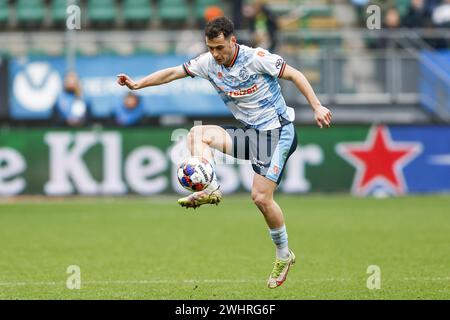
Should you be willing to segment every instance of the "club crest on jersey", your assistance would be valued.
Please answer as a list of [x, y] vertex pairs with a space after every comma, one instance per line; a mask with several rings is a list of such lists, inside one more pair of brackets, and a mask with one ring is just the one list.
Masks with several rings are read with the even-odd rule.
[[249, 78], [249, 74], [246, 68], [244, 66], [239, 72], [239, 77], [244, 81], [248, 80]]
[[276, 69], [280, 69], [281, 66], [283, 62], [283, 59], [278, 59], [276, 62]]
[[222, 80], [223, 76], [222, 72], [219, 71], [217, 75], [220, 80], [221, 78]]

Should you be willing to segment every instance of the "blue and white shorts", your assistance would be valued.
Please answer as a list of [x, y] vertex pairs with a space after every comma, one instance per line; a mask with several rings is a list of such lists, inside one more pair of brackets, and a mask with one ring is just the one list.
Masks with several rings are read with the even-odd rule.
[[233, 145], [232, 148], [232, 157], [239, 159], [250, 160], [254, 171], [258, 174], [264, 176], [279, 185], [287, 160], [296, 149], [297, 145], [297, 136], [293, 123], [289, 123], [279, 128], [265, 131], [244, 127], [243, 128], [228, 126], [222, 126], [231, 137]]

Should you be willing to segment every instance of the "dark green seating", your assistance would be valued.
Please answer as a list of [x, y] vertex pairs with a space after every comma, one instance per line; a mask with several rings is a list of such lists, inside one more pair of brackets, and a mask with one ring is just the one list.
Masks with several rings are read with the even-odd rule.
[[408, 11], [410, 6], [410, 0], [395, 0], [395, 5], [400, 15], [400, 16], [404, 16]]
[[19, 24], [29, 26], [41, 25], [43, 23], [45, 15], [45, 8], [43, 0], [18, 0], [16, 5], [17, 19]]
[[10, 14], [10, 10], [8, 5], [8, 1], [6, 0], [0, 0], [0, 25], [5, 25], [8, 23]]
[[[64, 24], [67, 18], [67, 4], [68, 4], [67, 0], [52, 0], [51, 4], [50, 5], [50, 13], [51, 19], [53, 23], [60, 24]], [[80, 1], [78, 0], [70, 0], [69, 4], [80, 5]]]
[[158, 3], [159, 12], [159, 16], [161, 20], [169, 22], [181, 22], [186, 21], [189, 14], [189, 8], [186, 0], [160, 0]]
[[89, 22], [95, 24], [112, 25], [115, 21], [117, 14], [117, 10], [115, 4], [116, 4], [114, 0], [88, 0], [87, 5], [87, 14]]
[[153, 13], [149, 0], [124, 0], [123, 6], [123, 10], [124, 20], [128, 23], [142, 22], [141, 23], [150, 21], [151, 17], [152, 17]]

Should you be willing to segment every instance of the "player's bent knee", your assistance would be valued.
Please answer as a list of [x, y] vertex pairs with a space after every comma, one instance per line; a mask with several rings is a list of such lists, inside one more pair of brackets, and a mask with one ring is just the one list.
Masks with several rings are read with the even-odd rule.
[[268, 194], [260, 192], [252, 192], [252, 199], [255, 204], [258, 208], [265, 208], [271, 205], [272, 201], [272, 197]]
[[202, 130], [202, 126], [194, 126], [189, 130], [188, 137], [194, 138], [193, 137], [197, 136], [201, 136]]
[[201, 126], [195, 126], [191, 128], [187, 136], [187, 140], [188, 144], [192, 146], [196, 144], [203, 143], [210, 145], [212, 143], [213, 139], [214, 136], [208, 135], [208, 128], [200, 125]]
[[195, 126], [191, 128], [187, 135], [187, 141], [190, 146], [192, 146], [198, 143], [201, 143], [202, 141], [202, 126]]

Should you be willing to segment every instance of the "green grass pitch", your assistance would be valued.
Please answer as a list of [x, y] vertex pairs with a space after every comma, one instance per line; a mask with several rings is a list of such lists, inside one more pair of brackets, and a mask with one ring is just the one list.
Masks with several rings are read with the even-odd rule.
[[[290, 244], [298, 258], [283, 286], [274, 290], [266, 289], [266, 280], [271, 270], [274, 256], [274, 248], [262, 217], [247, 195], [225, 196], [220, 206], [204, 206], [194, 211], [178, 208], [175, 197], [159, 196], [144, 198], [94, 198], [39, 200], [4, 200], [0, 206], [0, 299], [450, 299], [450, 196], [422, 196], [385, 199], [357, 198], [346, 196], [277, 196], [277, 200], [285, 212]], [[81, 290], [69, 290], [66, 286], [68, 265], [78, 265], [81, 270]], [[369, 290], [366, 286], [368, 265], [378, 265], [381, 271], [381, 288]]]

